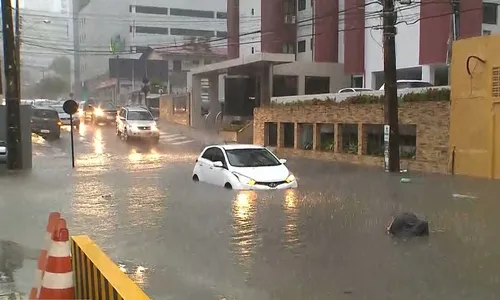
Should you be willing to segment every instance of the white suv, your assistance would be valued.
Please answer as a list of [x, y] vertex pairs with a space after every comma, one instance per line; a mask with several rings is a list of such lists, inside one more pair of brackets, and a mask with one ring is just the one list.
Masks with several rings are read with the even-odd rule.
[[127, 141], [133, 138], [140, 139], [146, 139], [151, 140], [158, 144], [160, 135], [155, 119], [149, 110], [143, 107], [123, 107], [117, 116], [116, 123], [116, 132], [117, 136], [121, 136], [123, 140]]

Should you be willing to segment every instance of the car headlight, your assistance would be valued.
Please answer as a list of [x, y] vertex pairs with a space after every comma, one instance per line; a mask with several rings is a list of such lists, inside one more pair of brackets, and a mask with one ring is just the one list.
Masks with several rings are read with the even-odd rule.
[[248, 177], [238, 173], [233, 173], [238, 179], [241, 183], [249, 185], [255, 185], [256, 181]]
[[138, 131], [138, 128], [136, 126], [130, 125], [129, 128], [131, 131]]
[[289, 174], [289, 175], [286, 179], [285, 181], [288, 183], [290, 183], [296, 181], [296, 179], [294, 175], [293, 174]]
[[159, 130], [157, 126], [156, 125], [152, 125], [151, 128], [152, 131], [158, 131]]
[[99, 108], [96, 108], [94, 112], [96, 116], [103, 116], [104, 114], [103, 110]]

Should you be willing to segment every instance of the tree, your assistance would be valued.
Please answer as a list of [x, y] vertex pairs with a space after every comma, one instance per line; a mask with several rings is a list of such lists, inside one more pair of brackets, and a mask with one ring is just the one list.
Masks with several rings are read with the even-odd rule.
[[43, 77], [35, 86], [34, 89], [34, 94], [38, 95], [38, 97], [43, 98], [55, 99], [70, 92], [70, 83], [60, 77], [56, 76]]
[[71, 62], [69, 58], [65, 56], [55, 57], [54, 59], [49, 67], [49, 69], [53, 71], [61, 78], [67, 78], [67, 79], [71, 78]]

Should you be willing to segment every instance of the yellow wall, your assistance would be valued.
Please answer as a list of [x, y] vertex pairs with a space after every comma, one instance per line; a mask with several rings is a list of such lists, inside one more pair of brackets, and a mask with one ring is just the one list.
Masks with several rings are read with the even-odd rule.
[[88, 236], [75, 236], [71, 238], [72, 257], [75, 282], [76, 295], [75, 299], [91, 299], [114, 300], [150, 300], [150, 298], [125, 274], [110, 259]]
[[[453, 53], [451, 69], [451, 102], [450, 125], [450, 154], [455, 149], [454, 168], [456, 174], [500, 179], [500, 69], [498, 69], [498, 79], [494, 81], [494, 67], [500, 67], [500, 35], [477, 37], [456, 41], [453, 46]], [[498, 85], [498, 95], [494, 93], [495, 81]], [[467, 70], [467, 65], [469, 66], [470, 74]]]

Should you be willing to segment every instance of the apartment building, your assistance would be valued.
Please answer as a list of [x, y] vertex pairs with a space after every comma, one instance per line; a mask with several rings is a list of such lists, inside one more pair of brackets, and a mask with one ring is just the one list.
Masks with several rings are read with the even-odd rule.
[[124, 41], [124, 49], [119, 49], [120, 53], [115, 53], [127, 57], [126, 52], [130, 53], [143, 52], [151, 46], [168, 46], [182, 45], [186, 40], [203, 38], [213, 41], [213, 47], [226, 47], [225, 38], [227, 34], [226, 23], [226, 0], [201, 1], [195, 0], [173, 0], [167, 2], [160, 0], [75, 0], [76, 1], [74, 18], [76, 22], [75, 37], [75, 47], [76, 51], [75, 66], [79, 68], [75, 73], [81, 83], [108, 72], [109, 66], [108, 59], [113, 56], [110, 50], [110, 40], [119, 37]]
[[[383, 62], [381, 5], [372, 0], [228, 0], [228, 53], [230, 58], [234, 58], [260, 52], [295, 54], [297, 62], [330, 63], [342, 64], [345, 74], [351, 75], [351, 85], [357, 87], [379, 88], [383, 83]], [[448, 1], [423, 0], [405, 4], [397, 3], [397, 28], [396, 45], [398, 77], [402, 79], [420, 79], [441, 85], [448, 84], [448, 71], [446, 66], [450, 31], [451, 5]], [[460, 38], [464, 38], [499, 32], [498, 17], [499, 0], [467, 0], [460, 3]]]

